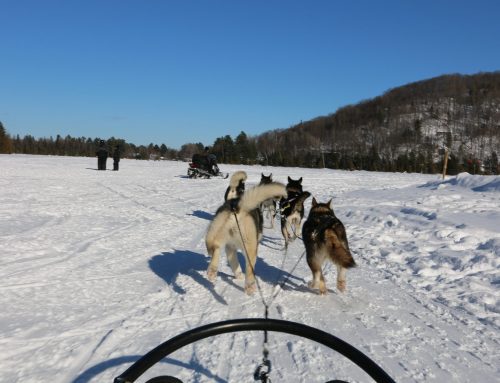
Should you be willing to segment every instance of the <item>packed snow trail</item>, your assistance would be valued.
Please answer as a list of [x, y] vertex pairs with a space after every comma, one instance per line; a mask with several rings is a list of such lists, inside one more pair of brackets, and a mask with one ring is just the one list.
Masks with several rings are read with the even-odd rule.
[[[243, 281], [235, 280], [223, 255], [217, 280], [213, 285], [206, 278], [207, 257], [204, 242], [206, 228], [223, 199], [228, 180], [186, 178], [187, 164], [183, 162], [122, 160], [119, 172], [96, 172], [96, 159], [40, 156], [0, 155], [0, 241], [2, 252], [0, 272], [0, 302], [5, 309], [0, 312], [0, 382], [110, 382], [137, 359], [162, 342], [189, 329], [212, 322], [245, 317], [263, 317], [265, 311], [258, 293], [248, 297], [243, 291]], [[499, 382], [500, 339], [499, 330], [500, 178], [462, 175], [442, 181], [435, 175], [355, 172], [313, 169], [221, 165], [221, 171], [245, 170], [248, 174], [247, 189], [259, 182], [261, 172], [272, 173], [275, 181], [286, 182], [287, 176], [304, 178], [303, 186], [321, 202], [333, 198], [334, 211], [345, 224], [350, 245], [358, 266], [347, 273], [347, 293], [339, 294], [335, 287], [335, 267], [327, 264], [325, 272], [329, 294], [323, 297], [306, 287], [312, 276], [303, 258], [281, 291], [276, 286], [295, 265], [304, 252], [300, 239], [292, 242], [285, 257], [279, 223], [273, 229], [265, 228], [255, 270], [266, 300], [277, 292], [269, 313], [270, 318], [291, 320], [324, 330], [352, 344], [378, 363], [398, 382]], [[186, 382], [252, 382], [254, 370], [262, 358], [262, 333], [226, 334], [199, 342], [175, 353], [148, 372], [140, 381], [162, 374], [174, 375]], [[269, 344], [273, 382], [323, 382], [334, 378], [357, 382], [372, 381], [364, 372], [344, 358], [322, 346], [297, 337], [270, 332]], [[311, 200], [305, 202], [307, 215]]]

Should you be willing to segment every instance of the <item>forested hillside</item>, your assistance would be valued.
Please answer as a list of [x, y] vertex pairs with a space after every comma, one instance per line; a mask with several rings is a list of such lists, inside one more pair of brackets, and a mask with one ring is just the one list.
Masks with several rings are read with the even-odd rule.
[[442, 168], [443, 149], [448, 149], [450, 154], [448, 168], [450, 173], [460, 171], [498, 173], [498, 153], [500, 146], [500, 72], [467, 75], [447, 75], [406, 85], [388, 91], [381, 96], [339, 109], [335, 113], [308, 121], [284, 130], [271, 131], [256, 137], [256, 145], [265, 162], [273, 165], [418, 172], [433, 172]]

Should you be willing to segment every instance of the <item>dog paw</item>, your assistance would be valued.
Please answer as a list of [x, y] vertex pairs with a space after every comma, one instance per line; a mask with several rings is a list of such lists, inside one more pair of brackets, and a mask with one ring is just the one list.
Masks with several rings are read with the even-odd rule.
[[319, 290], [319, 294], [323, 296], [326, 295], [327, 295], [327, 291], [326, 287], [321, 288]]
[[337, 281], [337, 288], [340, 292], [344, 292], [346, 289], [346, 281], [344, 280], [339, 280], [341, 281]]
[[317, 284], [315, 283], [313, 282], [315, 281], [309, 281], [307, 284], [308, 287], [312, 289], [314, 289], [318, 288]]
[[234, 276], [234, 279], [241, 280], [243, 279], [244, 275], [241, 271], [237, 272], [236, 272]]
[[253, 295], [255, 293], [256, 289], [256, 283], [254, 282], [249, 283], [251, 284], [246, 284], [245, 287], [245, 293], [248, 295]]
[[217, 270], [211, 269], [213, 268], [208, 268], [207, 271], [207, 277], [209, 281], [214, 282], [216, 280], [217, 274]]

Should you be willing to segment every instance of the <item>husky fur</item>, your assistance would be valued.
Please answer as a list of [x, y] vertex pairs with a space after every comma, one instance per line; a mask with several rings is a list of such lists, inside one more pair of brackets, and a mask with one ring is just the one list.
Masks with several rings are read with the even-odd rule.
[[[267, 220], [270, 220], [271, 224], [271, 228], [274, 228], [274, 222], [276, 215], [277, 211], [276, 210], [276, 205], [277, 203], [275, 199], [271, 198], [263, 202], [260, 207], [263, 215], [264, 217], [264, 212]], [[268, 184], [273, 182], [272, 177], [272, 172], [269, 176], [265, 176], [262, 172], [261, 177], [260, 184]]]
[[324, 277], [322, 271], [322, 266], [327, 259], [331, 260], [337, 267], [337, 289], [342, 292], [346, 290], [346, 270], [356, 265], [349, 249], [345, 228], [341, 221], [336, 217], [331, 206], [331, 200], [325, 203], [318, 203], [313, 196], [312, 206], [307, 219], [303, 226], [302, 235], [306, 251], [307, 262], [312, 272], [312, 280], [309, 284], [309, 288], [319, 289], [320, 294], [326, 294], [327, 290]]
[[242, 171], [237, 171], [231, 176], [230, 183], [226, 190], [224, 198], [225, 201], [232, 199], [241, 197], [245, 190], [245, 182], [247, 178], [246, 172]]
[[224, 245], [229, 264], [236, 278], [242, 278], [242, 270], [237, 257], [237, 249], [243, 250], [246, 262], [245, 273], [245, 292], [250, 295], [255, 291], [256, 285], [254, 271], [262, 225], [259, 207], [262, 202], [270, 198], [277, 198], [286, 197], [286, 187], [280, 183], [271, 183], [264, 185], [260, 185], [248, 190], [239, 198], [231, 199], [225, 202], [217, 211], [213, 220], [209, 225], [205, 239], [207, 251], [211, 259], [207, 271], [207, 276], [210, 281], [215, 281], [217, 274], [221, 249]]
[[300, 225], [304, 215], [304, 202], [311, 194], [306, 191], [304, 193], [302, 186], [302, 176], [299, 180], [294, 180], [288, 177], [288, 182], [286, 186], [287, 193], [287, 197], [280, 200], [281, 226], [282, 234], [285, 240], [285, 247], [287, 247], [289, 242], [295, 239], [300, 231]]

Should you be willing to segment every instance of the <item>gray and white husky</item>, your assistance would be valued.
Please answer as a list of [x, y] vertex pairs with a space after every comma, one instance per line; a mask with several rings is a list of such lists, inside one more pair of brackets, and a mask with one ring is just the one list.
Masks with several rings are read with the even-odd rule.
[[207, 271], [207, 278], [213, 282], [217, 276], [221, 249], [224, 247], [229, 264], [236, 278], [242, 278], [242, 270], [237, 257], [237, 249], [241, 250], [245, 256], [245, 293], [252, 294], [256, 289], [256, 285], [254, 273], [259, 241], [262, 233], [262, 221], [259, 207], [262, 202], [270, 198], [281, 198], [287, 196], [285, 185], [277, 182], [264, 185], [258, 185], [244, 192], [240, 198], [228, 199], [217, 211], [214, 218], [208, 228], [205, 239], [207, 251], [211, 259]]

